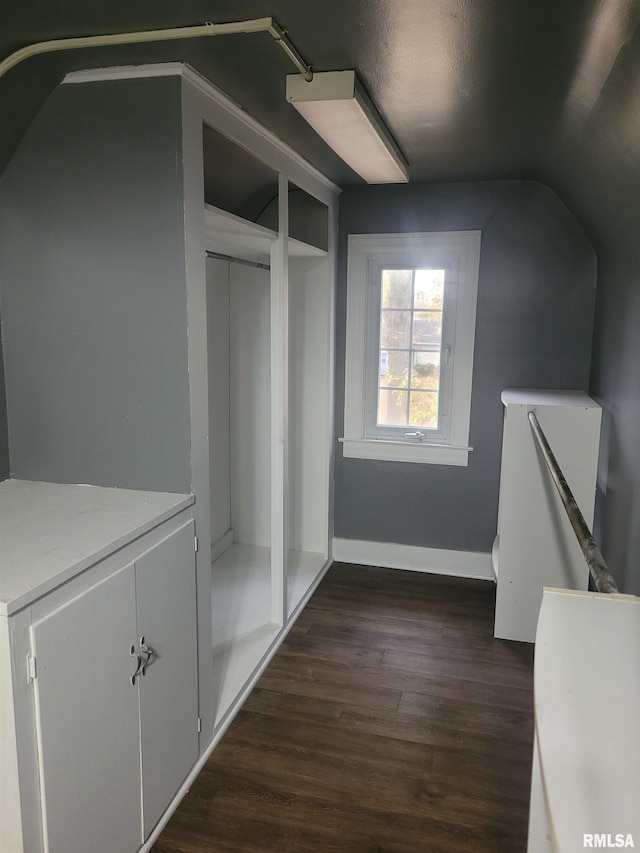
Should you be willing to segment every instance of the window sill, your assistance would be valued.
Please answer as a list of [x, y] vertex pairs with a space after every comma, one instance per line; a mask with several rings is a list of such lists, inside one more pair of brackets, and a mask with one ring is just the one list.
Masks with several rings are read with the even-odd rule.
[[377, 460], [460, 466], [468, 466], [468, 454], [474, 448], [449, 445], [398, 441], [375, 439], [361, 439], [342, 438], [338, 439], [343, 445], [343, 457]]

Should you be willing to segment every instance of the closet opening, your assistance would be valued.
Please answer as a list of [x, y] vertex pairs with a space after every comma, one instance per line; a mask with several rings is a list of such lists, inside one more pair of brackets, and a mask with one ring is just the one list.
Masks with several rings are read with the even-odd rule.
[[215, 726], [222, 725], [287, 626], [306, 601], [328, 562], [331, 425], [330, 421], [332, 284], [332, 270], [329, 254], [329, 208], [232, 141], [205, 125], [203, 130], [206, 274], [210, 513], [212, 561], [212, 639]]
[[270, 335], [270, 274], [268, 265], [221, 257], [208, 257], [206, 262], [209, 394], [209, 446], [211, 501], [213, 658], [217, 696], [216, 722], [222, 717], [278, 633], [280, 626], [271, 622], [271, 487], [270, 408], [271, 404]]

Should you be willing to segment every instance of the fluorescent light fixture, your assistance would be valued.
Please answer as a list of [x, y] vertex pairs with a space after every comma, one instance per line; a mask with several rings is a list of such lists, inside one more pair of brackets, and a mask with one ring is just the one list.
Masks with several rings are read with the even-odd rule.
[[307, 81], [303, 75], [287, 75], [286, 98], [335, 152], [368, 183], [390, 183], [407, 182], [409, 167], [378, 112], [363, 88], [353, 70], [343, 71], [314, 73], [312, 81]]

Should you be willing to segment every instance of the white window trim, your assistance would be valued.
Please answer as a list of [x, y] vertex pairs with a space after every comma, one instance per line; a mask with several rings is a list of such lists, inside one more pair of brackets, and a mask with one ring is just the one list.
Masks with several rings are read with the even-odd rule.
[[[430, 232], [395, 234], [368, 234], [348, 235], [348, 258], [344, 436], [342, 439], [344, 457], [468, 466], [471, 394], [481, 231], [459, 231], [455, 232]], [[366, 437], [366, 356], [368, 345], [367, 319], [370, 315], [369, 267], [387, 253], [406, 253], [410, 259], [412, 252], [424, 252], [430, 249], [454, 251], [459, 259], [458, 292], [456, 302], [456, 314], [452, 393], [451, 398], [451, 424], [447, 442], [426, 440], [421, 441]]]

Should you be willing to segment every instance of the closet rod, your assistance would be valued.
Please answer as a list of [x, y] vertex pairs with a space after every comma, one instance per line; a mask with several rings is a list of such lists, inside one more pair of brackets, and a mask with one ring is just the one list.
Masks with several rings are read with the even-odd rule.
[[224, 260], [264, 270], [270, 270], [270, 265], [243, 259], [228, 255], [208, 250], [206, 250], [206, 257], [208, 258]]

